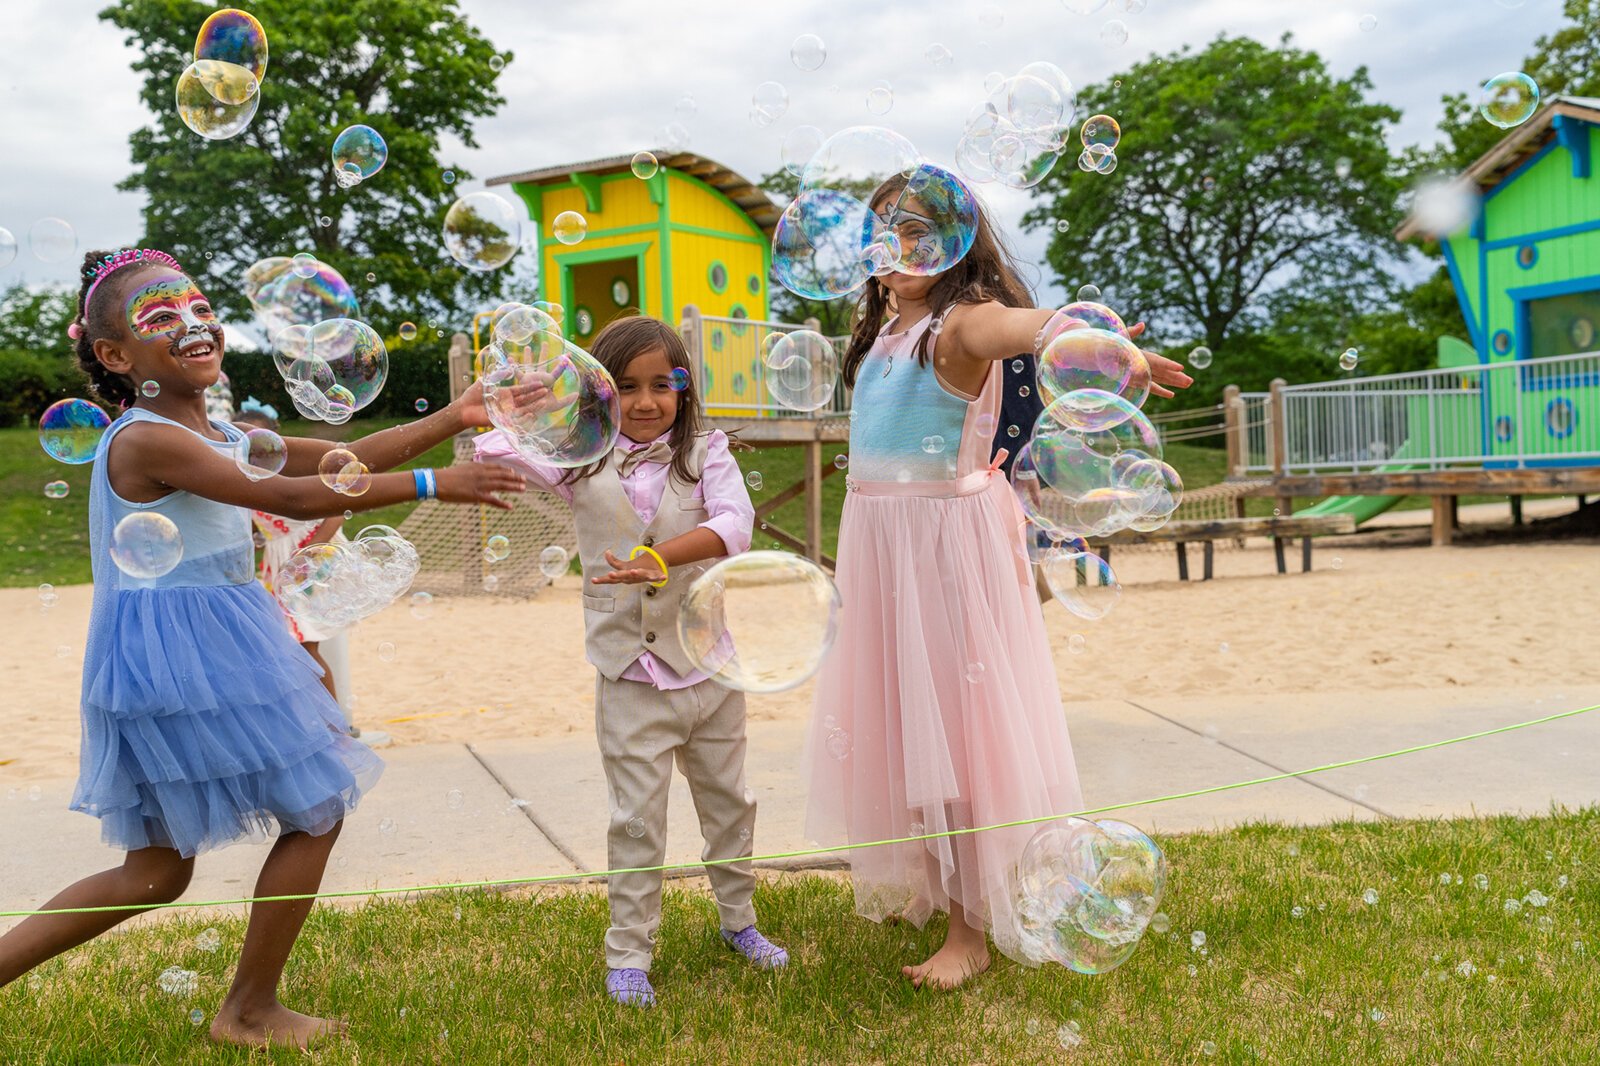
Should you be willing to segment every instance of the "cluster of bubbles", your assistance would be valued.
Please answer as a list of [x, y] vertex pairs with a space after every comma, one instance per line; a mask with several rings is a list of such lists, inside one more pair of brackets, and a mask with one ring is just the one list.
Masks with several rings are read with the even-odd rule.
[[1043, 61], [1028, 64], [1008, 78], [994, 73], [985, 81], [986, 99], [970, 113], [956, 148], [957, 167], [969, 180], [980, 183], [997, 182], [1009, 188], [1024, 189], [1038, 185], [1050, 172], [1069, 141], [1076, 110], [1075, 94], [1069, 77], [1055, 64]]
[[508, 200], [489, 192], [480, 191], [468, 194], [455, 201], [446, 213], [442, 228], [442, 237], [446, 250], [453, 260], [463, 267], [476, 272], [488, 272], [503, 266], [515, 256], [522, 244], [524, 217]]
[[1138, 828], [1120, 821], [1066, 818], [1040, 829], [1024, 850], [1018, 865], [1016, 915], [1023, 951], [1029, 959], [1040, 964], [1054, 962], [1083, 974], [1106, 973], [1128, 960], [1159, 909], [1166, 876], [1166, 860], [1160, 848]]
[[801, 168], [799, 193], [782, 214], [773, 236], [773, 275], [789, 290], [808, 299], [834, 299], [859, 290], [869, 277], [894, 272], [920, 276], [938, 275], [956, 265], [969, 252], [977, 230], [977, 204], [970, 190], [955, 174], [922, 159], [910, 141], [892, 130], [875, 126], [849, 127], [822, 141]]
[[1078, 160], [1080, 171], [1109, 174], [1115, 171], [1117, 164], [1116, 149], [1120, 143], [1121, 127], [1115, 119], [1107, 115], [1097, 114], [1086, 120], [1080, 131], [1080, 141], [1083, 147]]
[[335, 268], [318, 260], [311, 253], [302, 252], [292, 257], [274, 256], [257, 261], [246, 270], [242, 282], [242, 291], [250, 303], [257, 324], [263, 335], [276, 346], [278, 335], [291, 326], [310, 326], [324, 320], [357, 317], [359, 306], [352, 287]]
[[1490, 123], [1500, 128], [1511, 128], [1528, 120], [1538, 108], [1541, 96], [1537, 83], [1526, 73], [1513, 71], [1499, 74], [1487, 80], [1481, 89], [1478, 103], [1480, 114]]
[[357, 124], [344, 129], [334, 140], [331, 151], [335, 179], [340, 188], [351, 188], [370, 178], [383, 168], [388, 158], [388, 149], [385, 139], [371, 126]]
[[1359, 353], [1358, 349], [1352, 347], [1347, 349], [1342, 352], [1338, 360], [1338, 364], [1341, 370], [1348, 371], [1354, 370], [1357, 366], [1359, 362]]
[[838, 381], [839, 365], [834, 345], [826, 336], [811, 330], [769, 333], [763, 346], [764, 378], [767, 390], [774, 402], [787, 409], [806, 412], [819, 410], [830, 403]]
[[[689, 659], [725, 687], [748, 692], [777, 692], [794, 688], [814, 675], [835, 639], [841, 599], [833, 582], [818, 565], [785, 551], [751, 551], [719, 561], [694, 580], [685, 594], [677, 623], [680, 640]], [[770, 625], [775, 616], [786, 620], [781, 628]]]
[[232, 139], [250, 125], [259, 106], [261, 85], [268, 65], [268, 45], [266, 33], [258, 20], [247, 12], [226, 8], [209, 15], [196, 37], [192, 63], [180, 74], [175, 93], [178, 116], [191, 131], [208, 140]]
[[375, 525], [364, 528], [349, 544], [329, 543], [313, 544], [294, 553], [285, 564], [279, 579], [278, 591], [285, 608], [300, 622], [326, 629], [341, 629], [373, 614], [399, 599], [408, 591], [420, 568], [420, 557], [415, 547], [390, 526]]
[[60, 462], [73, 465], [87, 464], [93, 460], [101, 438], [110, 424], [110, 418], [99, 406], [83, 398], [67, 398], [53, 403], [44, 411], [39, 421], [39, 438], [42, 449], [52, 458]]
[[124, 517], [114, 527], [109, 553], [113, 562], [122, 572], [135, 579], [152, 580], [171, 572], [183, 558], [183, 541], [179, 529], [170, 518], [155, 512], [135, 512]]
[[616, 384], [607, 371], [588, 353], [563, 337], [558, 320], [537, 306], [508, 302], [494, 312], [490, 343], [478, 353], [485, 402], [491, 422], [505, 432], [519, 452], [534, 461], [565, 468], [585, 466], [611, 452], [620, 429], [620, 408]]
[[342, 495], [353, 497], [364, 495], [371, 487], [371, 472], [352, 451], [342, 448], [332, 448], [319, 460], [318, 473], [319, 480], [328, 488]]

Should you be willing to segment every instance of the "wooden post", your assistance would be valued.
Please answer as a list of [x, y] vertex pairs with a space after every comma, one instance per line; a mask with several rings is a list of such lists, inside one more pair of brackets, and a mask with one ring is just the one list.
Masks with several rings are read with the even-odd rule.
[[1246, 420], [1243, 416], [1243, 402], [1239, 396], [1240, 390], [1237, 385], [1230, 384], [1223, 390], [1223, 403], [1224, 425], [1228, 477], [1239, 477], [1243, 475], [1248, 464], [1248, 441], [1243, 432]]
[[[1269, 457], [1274, 479], [1282, 478], [1285, 473], [1288, 450], [1287, 431], [1283, 390], [1287, 383], [1283, 378], [1274, 378], [1269, 386], [1269, 398], [1267, 408], [1267, 438]], [[1280, 515], [1286, 516], [1293, 513], [1293, 498], [1286, 495], [1280, 495], [1277, 502]]]
[[1512, 520], [1514, 526], [1520, 527], [1524, 524], [1523, 509], [1522, 503], [1524, 498], [1519, 494], [1513, 494], [1510, 498]]
[[705, 362], [702, 341], [703, 326], [701, 313], [695, 305], [684, 305], [680, 321], [679, 330], [694, 369], [696, 388], [704, 403], [705, 375]]
[[450, 397], [452, 401], [459, 397], [466, 389], [473, 379], [473, 353], [470, 340], [466, 334], [458, 332], [453, 334], [447, 357]]
[[1453, 530], [1451, 518], [1453, 496], [1435, 495], [1432, 499], [1432, 546], [1447, 546], [1451, 543]]
[[1460, 497], [1453, 495], [1449, 497], [1450, 511], [1450, 523], [1452, 530], [1460, 530], [1459, 513], [1459, 501]]
[[806, 443], [804, 448], [805, 464], [805, 537], [807, 558], [820, 564], [823, 554], [822, 513], [822, 442], [813, 440]]

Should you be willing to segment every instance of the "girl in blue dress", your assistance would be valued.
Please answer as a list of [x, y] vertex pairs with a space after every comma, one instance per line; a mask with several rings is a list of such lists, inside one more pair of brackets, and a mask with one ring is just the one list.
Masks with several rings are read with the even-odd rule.
[[[290, 438], [282, 475], [253, 481], [239, 466], [248, 449], [241, 428], [206, 417], [206, 390], [220, 378], [224, 332], [203, 293], [170, 256], [149, 249], [87, 256], [77, 317], [70, 329], [79, 362], [101, 398], [126, 409], [99, 440], [92, 479], [89, 516], [94, 595], [84, 659], [80, 775], [71, 806], [100, 818], [104, 842], [128, 852], [122, 865], [82, 879], [47, 901], [42, 911], [115, 906], [124, 910], [34, 915], [0, 937], [0, 986], [146, 908], [173, 901], [186, 889], [196, 854], [242, 840], [277, 836], [254, 887], [257, 898], [315, 894], [343, 819], [382, 771], [379, 757], [345, 733], [340, 710], [320, 680], [321, 671], [285, 628], [277, 603], [253, 578], [251, 508], [311, 520], [425, 497], [506, 507], [496, 492], [522, 491], [522, 476], [503, 466], [473, 463], [432, 472], [375, 473], [365, 494], [347, 497], [324, 485], [316, 471], [331, 442]], [[278, 981], [312, 903], [308, 898], [254, 904], [234, 981], [209, 1030], [214, 1040], [250, 1045], [304, 1045], [343, 1024], [291, 1011], [277, 1000]], [[448, 408], [419, 421], [373, 434], [348, 446], [370, 470], [383, 471], [471, 426], [487, 422], [476, 386]], [[125, 516], [158, 514], [173, 522], [182, 538], [181, 562], [158, 578], [135, 577], [117, 567], [111, 554], [113, 531]]]

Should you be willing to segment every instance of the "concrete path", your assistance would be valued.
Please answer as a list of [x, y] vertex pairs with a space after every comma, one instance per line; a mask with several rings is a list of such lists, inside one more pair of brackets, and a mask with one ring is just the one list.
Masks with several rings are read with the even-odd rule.
[[[1142, 800], [1406, 747], [1600, 703], [1600, 687], [1547, 685], [1511, 692], [1489, 690], [1297, 695], [1248, 698], [1114, 700], [1067, 705], [1085, 795], [1095, 806]], [[575, 873], [605, 868], [606, 789], [592, 737], [407, 747], [386, 750], [386, 777], [347, 824], [324, 888], [329, 891]], [[1342, 818], [1429, 817], [1504, 812], [1542, 813], [1555, 804], [1571, 807], [1600, 803], [1600, 717], [1597, 713], [1388, 761], [1201, 797], [1126, 809], [1114, 815], [1159, 834], [1264, 820], [1307, 825]], [[100, 843], [95, 820], [66, 810], [72, 780], [8, 788], [0, 806], [0, 833], [12, 860], [0, 866], [0, 910], [33, 906], [76, 878], [120, 860]], [[804, 790], [798, 771], [803, 728], [792, 722], [752, 722], [746, 773], [760, 805], [755, 844], [758, 855], [804, 849]], [[201, 858], [187, 899], [222, 899], [248, 895], [265, 851], [242, 844]], [[701, 845], [687, 785], [674, 777], [667, 862], [697, 863]], [[838, 865], [818, 857], [803, 865]]]

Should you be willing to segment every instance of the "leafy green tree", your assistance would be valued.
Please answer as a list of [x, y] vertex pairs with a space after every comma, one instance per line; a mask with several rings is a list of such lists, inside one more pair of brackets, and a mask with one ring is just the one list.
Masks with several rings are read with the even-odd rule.
[[1364, 69], [1336, 79], [1316, 53], [1293, 48], [1287, 37], [1274, 48], [1249, 39], [1223, 37], [1201, 50], [1149, 57], [1110, 82], [1085, 87], [1078, 97], [1078, 120], [1098, 112], [1115, 116], [1123, 127], [1116, 171], [1112, 176], [1079, 172], [1070, 153], [1036, 190], [1041, 202], [1025, 216], [1025, 225], [1054, 231], [1046, 256], [1068, 291], [1094, 281], [1117, 308], [1150, 321], [1157, 338], [1185, 337], [1212, 347], [1222, 368], [1232, 337], [1269, 328], [1288, 302], [1341, 299], [1355, 311], [1380, 305], [1394, 290], [1388, 267], [1401, 252], [1391, 237], [1400, 172], [1384, 141], [1385, 128], [1401, 117], [1394, 108], [1368, 100], [1371, 84]]
[[[249, 310], [240, 287], [241, 274], [256, 259], [308, 250], [340, 271], [358, 292], [364, 318], [389, 333], [404, 319], [447, 317], [457, 326], [504, 284], [503, 272], [477, 274], [462, 270], [444, 253], [439, 235], [443, 213], [456, 194], [438, 157], [441, 137], [448, 135], [474, 147], [473, 120], [493, 114], [504, 101], [496, 90], [495, 47], [463, 17], [455, 0], [258, 0], [249, 7], [269, 34], [270, 54], [256, 115], [248, 128], [231, 140], [206, 141], [181, 124], [174, 105], [174, 85], [192, 58], [195, 34], [216, 5], [198, 0], [117, 0], [100, 15], [120, 28], [143, 53], [134, 66], [146, 75], [142, 96], [156, 120], [131, 136], [134, 171], [120, 187], [147, 193], [144, 242], [170, 251], [203, 279], [213, 300], [237, 317]], [[373, 126], [388, 142], [388, 163], [378, 174], [350, 190], [338, 187], [329, 150], [338, 132], [357, 123]]]
[[61, 287], [33, 288], [17, 282], [0, 293], [0, 350], [10, 350], [42, 352], [51, 351], [58, 352], [70, 358], [71, 343], [65, 332], [75, 314], [76, 290], [70, 291]]
[[[769, 313], [774, 320], [796, 323], [801, 323], [809, 319], [816, 319], [820, 325], [820, 332], [829, 337], [846, 335], [850, 332], [852, 315], [856, 305], [855, 296], [828, 300], [819, 300], [802, 297], [775, 283], [770, 286]], [[798, 177], [787, 170], [782, 168], [762, 176], [759, 184], [763, 190], [786, 203], [798, 195], [800, 182]]]

